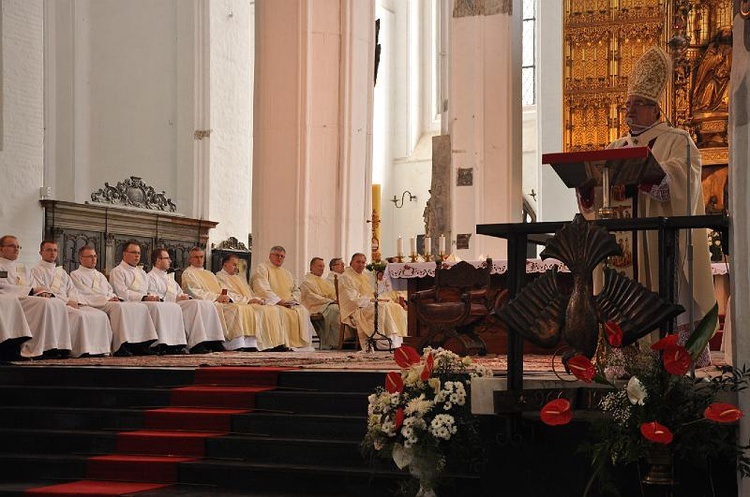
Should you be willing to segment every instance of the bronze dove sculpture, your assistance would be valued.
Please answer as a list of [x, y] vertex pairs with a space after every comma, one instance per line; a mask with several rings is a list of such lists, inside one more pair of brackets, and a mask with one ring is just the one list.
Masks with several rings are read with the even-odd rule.
[[573, 288], [569, 294], [562, 293], [557, 282], [557, 271], [553, 269], [526, 286], [514, 299], [495, 311], [499, 319], [513, 332], [544, 348], [554, 348], [562, 337], [574, 349], [574, 353], [566, 353], [566, 358], [579, 353], [591, 359], [596, 352], [601, 323], [615, 321], [623, 331], [622, 346], [629, 345], [684, 311], [682, 306], [666, 301], [637, 282], [609, 268], [604, 268], [604, 286], [598, 295], [593, 294], [592, 272], [599, 263], [609, 256], [623, 255], [614, 237], [601, 227], [584, 219], [579, 213], [572, 222], [562, 227], [547, 244], [541, 255], [541, 259], [554, 258], [564, 263], [573, 275]]

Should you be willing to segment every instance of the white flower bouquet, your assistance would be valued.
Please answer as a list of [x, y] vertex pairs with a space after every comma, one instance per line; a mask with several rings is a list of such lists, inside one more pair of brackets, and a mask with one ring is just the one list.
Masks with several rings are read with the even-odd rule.
[[369, 396], [367, 432], [362, 445], [364, 452], [393, 460], [400, 469], [407, 469], [420, 483], [419, 496], [434, 495], [434, 490], [443, 475], [455, 464], [469, 464], [480, 456], [477, 418], [470, 413], [470, 379], [477, 376], [493, 376], [490, 369], [474, 363], [469, 357], [462, 358], [449, 350], [425, 348], [422, 357], [413, 347], [403, 346], [395, 351], [394, 358], [403, 370], [387, 373], [385, 386], [377, 388], [375, 393]]

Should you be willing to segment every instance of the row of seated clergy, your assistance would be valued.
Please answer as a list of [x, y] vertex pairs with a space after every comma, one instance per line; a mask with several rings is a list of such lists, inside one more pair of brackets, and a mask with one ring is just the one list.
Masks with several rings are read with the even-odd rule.
[[289, 348], [296, 350], [311, 350], [311, 326], [308, 311], [299, 305], [273, 305], [282, 301], [258, 295], [253, 291], [247, 281], [238, 274], [238, 257], [229, 253], [222, 261], [222, 269], [216, 274], [204, 269], [205, 253], [201, 248], [192, 248], [188, 258], [190, 265], [182, 274], [182, 287], [191, 297], [213, 303], [223, 316], [227, 326], [225, 348], [232, 350], [254, 348], [261, 350], [283, 350]]

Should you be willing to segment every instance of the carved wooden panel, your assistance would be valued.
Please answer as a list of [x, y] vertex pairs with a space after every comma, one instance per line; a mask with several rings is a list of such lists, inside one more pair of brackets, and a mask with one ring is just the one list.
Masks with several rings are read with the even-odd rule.
[[95, 247], [99, 256], [97, 268], [106, 274], [122, 260], [122, 251], [124, 244], [130, 241], [136, 241], [141, 245], [142, 255], [141, 262], [146, 270], [150, 269], [150, 254], [155, 247], [166, 248], [170, 254], [173, 268], [178, 271], [188, 266], [187, 256], [190, 249], [194, 246], [205, 248], [209, 229], [217, 226], [216, 222], [189, 218], [161, 212], [50, 200], [41, 200], [42, 205], [45, 209], [45, 238], [51, 238], [57, 241], [61, 249], [58, 262], [70, 271], [78, 267], [77, 252], [79, 248], [87, 244]]

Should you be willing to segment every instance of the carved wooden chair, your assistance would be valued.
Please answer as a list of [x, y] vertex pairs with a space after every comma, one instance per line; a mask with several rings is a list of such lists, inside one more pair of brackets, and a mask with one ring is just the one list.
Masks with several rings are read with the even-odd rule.
[[[357, 330], [341, 321], [341, 317], [339, 317], [339, 338], [338, 349], [341, 350], [345, 348], [352, 348], [356, 350], [360, 349], [360, 344]], [[339, 282], [338, 275], [334, 275], [334, 284], [337, 306], [339, 302]]]
[[487, 350], [485, 342], [473, 329], [489, 315], [494, 303], [490, 290], [490, 276], [493, 260], [487, 259], [485, 264], [478, 268], [468, 262], [462, 261], [452, 266], [437, 266], [435, 273], [435, 284], [433, 288], [414, 293], [411, 298], [417, 317], [421, 323], [428, 327], [429, 332], [419, 343], [420, 352], [425, 346], [442, 347], [447, 344], [449, 348], [462, 355], [472, 354], [485, 355]]

